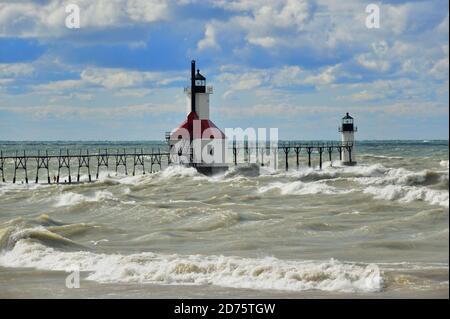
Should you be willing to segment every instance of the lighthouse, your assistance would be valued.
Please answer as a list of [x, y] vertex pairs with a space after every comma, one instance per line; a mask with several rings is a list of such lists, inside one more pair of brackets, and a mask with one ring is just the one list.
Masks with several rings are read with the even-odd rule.
[[354, 119], [350, 116], [348, 112], [342, 119], [342, 123], [339, 128], [339, 132], [341, 132], [341, 140], [343, 146], [341, 150], [341, 156], [343, 164], [350, 166], [356, 165], [355, 154], [355, 143], [354, 134], [357, 130], [357, 128], [354, 124]]
[[210, 96], [213, 92], [213, 86], [206, 86], [206, 79], [196, 67], [196, 63], [193, 59], [191, 62], [191, 77], [190, 86], [184, 89], [187, 99], [187, 106], [186, 119], [175, 129], [169, 134], [168, 139], [170, 150], [171, 161], [176, 163], [194, 167], [200, 172], [207, 175], [213, 175], [224, 171], [228, 169], [226, 162], [226, 146], [227, 142], [225, 134], [210, 120]]

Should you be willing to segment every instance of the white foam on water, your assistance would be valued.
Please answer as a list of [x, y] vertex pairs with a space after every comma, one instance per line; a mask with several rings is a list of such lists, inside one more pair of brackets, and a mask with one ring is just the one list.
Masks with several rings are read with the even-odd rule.
[[372, 177], [383, 176], [389, 169], [380, 164], [349, 166], [340, 166], [338, 161], [333, 163], [333, 166], [324, 166], [322, 170], [306, 167], [308, 168], [302, 167], [298, 170], [290, 170], [286, 172], [282, 170], [272, 171], [265, 171], [266, 176], [292, 177], [304, 180], [304, 179], [317, 180], [343, 178]]
[[36, 184], [32, 181], [29, 182], [30, 184], [23, 183], [23, 185], [20, 181], [15, 183], [10, 182], [6, 182], [4, 183], [0, 182], [0, 196], [9, 192], [23, 191], [38, 190], [36, 189], [47, 188], [51, 186], [52, 185], [44, 184]]
[[186, 167], [182, 165], [171, 165], [166, 168], [160, 172], [158, 172], [159, 177], [162, 179], [169, 179], [179, 177], [191, 177], [198, 176], [199, 174], [195, 168], [191, 167]]
[[99, 202], [105, 200], [117, 200], [111, 192], [103, 190], [97, 191], [92, 195], [85, 195], [77, 193], [71, 192], [65, 192], [61, 194], [57, 197], [56, 203], [54, 205], [55, 207], [72, 206], [77, 205], [84, 202]]
[[376, 199], [380, 199], [392, 201], [397, 200], [400, 202], [409, 203], [418, 200], [427, 202], [433, 205], [439, 205], [448, 208], [449, 206], [449, 195], [448, 191], [443, 191], [431, 189], [424, 187], [407, 186], [395, 185], [386, 185], [388, 186], [380, 187], [370, 186], [364, 189], [363, 193], [374, 194]]
[[[415, 172], [402, 168], [384, 168], [384, 172], [380, 174], [356, 177], [352, 178], [352, 180], [364, 185], [363, 193], [372, 194], [378, 199], [407, 203], [415, 201], [424, 201], [432, 205], [438, 205], [449, 208], [449, 194], [448, 190], [434, 189], [420, 184], [429, 185], [443, 183], [448, 183], [448, 171], [442, 171], [424, 170]], [[378, 173], [382, 172], [382, 169], [377, 169]]]
[[272, 183], [266, 186], [263, 186], [258, 189], [258, 193], [264, 193], [275, 189], [279, 191], [282, 195], [296, 195], [319, 194], [335, 194], [340, 192], [337, 189], [331, 186], [321, 183], [306, 183], [299, 181], [292, 182], [286, 182], [288, 183], [278, 182]]
[[440, 162], [440, 166], [444, 167], [448, 169], [449, 169], [449, 160], [443, 160], [441, 161]]
[[444, 182], [448, 182], [448, 171], [439, 171], [423, 170], [418, 172], [414, 172], [407, 170], [403, 168], [393, 168], [386, 171], [383, 176], [375, 177], [363, 177], [354, 179], [359, 183], [367, 185], [387, 185], [391, 184], [396, 185], [405, 185], [410, 186], [427, 182], [432, 183], [439, 181]]
[[370, 157], [380, 159], [403, 159], [403, 157], [399, 156], [392, 156], [378, 155], [367, 153], [365, 154], [361, 154], [358, 156], [365, 157]]
[[140, 170], [134, 177], [132, 174], [128, 175], [119, 174], [116, 176], [115, 172], [108, 172], [104, 171], [106, 172], [101, 172], [99, 175], [99, 181], [104, 182], [115, 184], [134, 185], [138, 185], [143, 184], [147, 182], [153, 178], [153, 174], [142, 174]]
[[389, 169], [387, 168], [381, 164], [377, 163], [378, 164], [368, 165], [363, 165], [351, 166], [343, 167], [343, 172], [346, 173], [350, 173], [350, 175], [353, 175], [359, 177], [364, 177], [381, 176]]
[[349, 212], [345, 212], [337, 214], [337, 216], [352, 215], [360, 215], [360, 212], [358, 211], [354, 211], [356, 210]]
[[2, 251], [13, 248], [20, 241], [24, 239], [30, 238], [34, 238], [39, 240], [46, 240], [55, 244], [64, 244], [77, 245], [75, 242], [56, 233], [54, 233], [42, 226], [38, 226], [29, 228], [22, 228], [15, 226], [11, 226], [0, 229], [0, 251]]
[[226, 287], [239, 288], [297, 291], [316, 289], [327, 291], [354, 292], [376, 292], [383, 289], [383, 280], [382, 273], [376, 264], [365, 264], [345, 263], [333, 259], [326, 261], [288, 261], [271, 257], [259, 258], [249, 258], [218, 256], [153, 254], [149, 252], [129, 255], [113, 254], [98, 254], [84, 251], [72, 252], [62, 252], [32, 241], [24, 239], [17, 242], [12, 250], [4, 251], [0, 256], [0, 265], [6, 267], [30, 267], [43, 270], [68, 271], [76, 266], [82, 271], [89, 272], [86, 279], [99, 282], [116, 283], [150, 283], [179, 285], [181, 284], [204, 285], [208, 284]]

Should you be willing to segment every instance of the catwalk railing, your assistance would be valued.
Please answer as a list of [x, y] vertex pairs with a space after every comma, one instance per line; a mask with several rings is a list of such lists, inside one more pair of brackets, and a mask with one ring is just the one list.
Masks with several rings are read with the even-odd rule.
[[[46, 171], [46, 183], [71, 183], [75, 182], [72, 178], [75, 170], [76, 182], [80, 182], [80, 176], [84, 169], [87, 173], [87, 181], [92, 182], [91, 172], [95, 171], [95, 177], [98, 181], [102, 167], [109, 171], [112, 166], [117, 174], [122, 167], [124, 175], [128, 175], [128, 167], [132, 165], [132, 175], [135, 176], [137, 169], [146, 174], [146, 167], [150, 168], [149, 173], [155, 172], [156, 167], [160, 170], [164, 167], [177, 162], [176, 158], [187, 154], [170, 152], [168, 147], [161, 149], [146, 150], [142, 148], [133, 150], [125, 149], [116, 150], [102, 149], [97, 151], [60, 149], [58, 153], [46, 151], [0, 151], [0, 181], [6, 182], [5, 173], [8, 166], [13, 168], [12, 182], [16, 183], [19, 172], [23, 172], [23, 182], [28, 184], [30, 171], [35, 171], [34, 179], [35, 183], [39, 183], [39, 174], [41, 170]], [[284, 169], [289, 170], [289, 158], [293, 155], [297, 170], [300, 166], [300, 161], [303, 151], [307, 156], [307, 166], [312, 167], [312, 154], [318, 155], [319, 169], [323, 168], [324, 156], [328, 155], [328, 159], [331, 165], [335, 152], [341, 161], [343, 150], [348, 152], [351, 163], [352, 157], [353, 143], [331, 142], [281, 142], [277, 144], [263, 143], [239, 143], [233, 142], [228, 148], [232, 157], [228, 165], [236, 165], [254, 162], [264, 166], [268, 159], [268, 155], [275, 150], [277, 161], [281, 162], [278, 157], [284, 158]], [[63, 171], [67, 171], [67, 179], [61, 180]], [[277, 168], [279, 163], [275, 163]], [[50, 172], [53, 167], [53, 173]]]

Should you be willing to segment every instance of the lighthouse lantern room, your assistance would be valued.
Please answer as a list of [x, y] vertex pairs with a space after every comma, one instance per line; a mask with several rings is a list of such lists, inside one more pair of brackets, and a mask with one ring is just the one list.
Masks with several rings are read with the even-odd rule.
[[355, 154], [355, 143], [354, 134], [357, 130], [357, 128], [354, 124], [354, 119], [350, 116], [348, 112], [342, 119], [342, 123], [339, 128], [339, 132], [341, 132], [341, 138], [342, 144], [341, 155], [342, 161], [344, 165], [350, 165], [348, 166], [356, 165]]

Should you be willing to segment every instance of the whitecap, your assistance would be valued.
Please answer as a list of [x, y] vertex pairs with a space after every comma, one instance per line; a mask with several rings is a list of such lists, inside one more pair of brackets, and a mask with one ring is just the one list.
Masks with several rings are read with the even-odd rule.
[[331, 186], [321, 183], [306, 183], [299, 181], [292, 182], [286, 182], [288, 183], [278, 182], [272, 183], [266, 186], [263, 186], [258, 189], [258, 193], [263, 193], [274, 190], [278, 190], [283, 195], [296, 195], [319, 194], [333, 194], [338, 193], [337, 189]]
[[326, 261], [297, 261], [281, 260], [273, 257], [257, 258], [244, 258], [240, 257], [166, 254], [157, 254], [149, 252], [129, 255], [113, 254], [98, 254], [84, 251], [72, 252], [62, 252], [28, 240], [19, 240], [13, 249], [0, 255], [0, 265], [6, 267], [30, 267], [44, 270], [63, 271], [69, 271], [75, 267], [88, 273], [86, 280], [109, 283], [148, 283], [181, 285], [185, 284], [194, 285], [215, 285], [224, 287], [271, 290], [301, 291], [315, 289], [326, 291], [355, 292], [376, 292], [382, 290], [384, 283], [382, 273], [376, 264], [367, 264], [345, 263], [333, 259]]
[[158, 174], [161, 179], [169, 179], [179, 177], [192, 177], [200, 175], [194, 167], [188, 167], [181, 165], [171, 165], [166, 168], [160, 172]]
[[381, 199], [393, 201], [396, 200], [407, 203], [412, 202], [418, 200], [427, 202], [433, 205], [439, 205], [448, 208], [449, 206], [449, 195], [448, 191], [443, 191], [431, 189], [424, 187], [409, 186], [393, 185], [386, 185], [388, 186], [380, 187], [370, 186], [365, 188], [363, 192], [375, 195], [375, 199]]
[[117, 200], [111, 192], [103, 190], [97, 191], [92, 195], [85, 195], [77, 193], [71, 192], [65, 192], [59, 195], [56, 200], [55, 207], [72, 206], [77, 205], [84, 202], [97, 202], [105, 200]]

